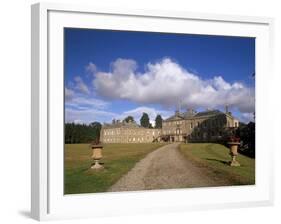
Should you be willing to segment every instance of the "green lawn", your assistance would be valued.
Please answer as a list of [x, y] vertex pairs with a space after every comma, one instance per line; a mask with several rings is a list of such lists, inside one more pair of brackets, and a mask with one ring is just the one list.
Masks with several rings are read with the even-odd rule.
[[65, 147], [65, 190], [65, 194], [89, 193], [98, 192], [104, 192], [122, 176], [127, 173], [130, 169], [134, 167], [135, 163], [146, 156], [149, 153], [163, 145], [159, 143], [145, 143], [141, 144], [104, 144], [103, 157], [102, 161], [104, 164], [105, 169], [97, 172], [90, 169], [91, 163], [93, 162], [91, 158], [92, 150], [90, 149], [88, 144], [66, 144]]
[[239, 185], [241, 184], [246, 185], [255, 184], [255, 159], [250, 158], [240, 154], [238, 155], [237, 159], [241, 165], [240, 167], [231, 167], [226, 163], [231, 160], [231, 156], [229, 154], [229, 149], [223, 145], [210, 143], [189, 143], [187, 144], [180, 144], [179, 150], [186, 156], [191, 159], [196, 163], [209, 168], [216, 173], [220, 175], [224, 175], [228, 178], [230, 178], [234, 181], [234, 185]]

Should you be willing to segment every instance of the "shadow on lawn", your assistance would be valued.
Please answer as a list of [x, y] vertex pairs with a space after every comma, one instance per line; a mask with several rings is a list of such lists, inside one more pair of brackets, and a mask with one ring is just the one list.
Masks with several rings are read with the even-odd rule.
[[206, 158], [206, 160], [213, 161], [221, 163], [225, 165], [228, 165], [229, 163], [229, 161], [221, 160], [216, 159]]

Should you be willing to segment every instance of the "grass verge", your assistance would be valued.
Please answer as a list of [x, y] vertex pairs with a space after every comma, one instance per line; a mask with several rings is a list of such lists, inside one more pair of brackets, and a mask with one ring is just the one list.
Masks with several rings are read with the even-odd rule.
[[67, 194], [90, 193], [99, 192], [104, 192], [112, 185], [123, 175], [127, 173], [130, 169], [134, 167], [135, 163], [144, 158], [147, 154], [164, 145], [160, 143], [143, 143], [139, 144], [105, 144], [103, 150], [103, 158], [101, 162], [103, 162], [105, 169], [96, 172], [90, 169], [92, 162], [91, 156], [92, 150], [90, 150], [88, 144], [65, 144], [65, 161], [64, 166], [65, 170], [64, 177], [64, 193]]
[[209, 143], [189, 143], [187, 144], [181, 144], [179, 149], [186, 157], [190, 159], [194, 162], [202, 166], [208, 167], [213, 174], [217, 174], [233, 180], [233, 185], [250, 185], [255, 184], [255, 159], [250, 158], [240, 154], [238, 155], [237, 159], [241, 165], [240, 167], [232, 167], [227, 164], [231, 159], [228, 148], [224, 146], [219, 144]]

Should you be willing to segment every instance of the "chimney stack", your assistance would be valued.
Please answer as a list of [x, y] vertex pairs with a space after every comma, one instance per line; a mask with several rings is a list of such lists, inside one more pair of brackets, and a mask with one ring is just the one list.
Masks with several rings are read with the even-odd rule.
[[228, 114], [229, 113], [229, 109], [227, 103], [225, 106], [225, 113]]
[[194, 115], [195, 114], [195, 110], [192, 108], [188, 108], [187, 111], [189, 115]]

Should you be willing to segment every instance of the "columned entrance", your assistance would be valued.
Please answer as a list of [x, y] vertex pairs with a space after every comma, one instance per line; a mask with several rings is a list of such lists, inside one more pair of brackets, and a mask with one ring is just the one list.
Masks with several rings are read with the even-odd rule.
[[184, 137], [181, 135], [173, 135], [175, 136], [170, 136], [169, 141], [172, 142], [183, 142], [184, 141]]

